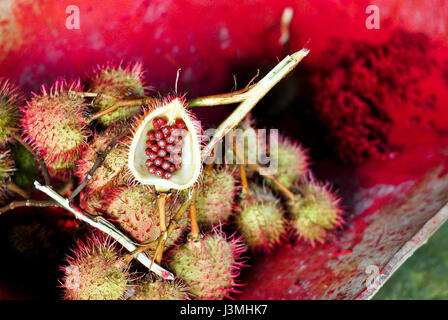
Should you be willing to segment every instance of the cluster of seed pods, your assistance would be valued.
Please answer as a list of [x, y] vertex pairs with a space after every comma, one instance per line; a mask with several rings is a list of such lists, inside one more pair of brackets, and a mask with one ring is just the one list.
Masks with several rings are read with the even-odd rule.
[[182, 161], [182, 155], [183, 137], [185, 133], [186, 126], [183, 120], [179, 119], [176, 119], [173, 125], [168, 125], [166, 119], [160, 117], [153, 119], [153, 128], [155, 129], [148, 132], [148, 136], [146, 154], [148, 157], [146, 164], [149, 173], [162, 177], [166, 179], [170, 179], [173, 173], [181, 167]]

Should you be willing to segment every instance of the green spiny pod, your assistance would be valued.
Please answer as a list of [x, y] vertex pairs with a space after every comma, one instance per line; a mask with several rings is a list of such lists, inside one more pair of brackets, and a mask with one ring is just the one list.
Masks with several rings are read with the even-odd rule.
[[4, 147], [10, 140], [12, 136], [17, 125], [18, 115], [18, 106], [21, 101], [21, 95], [16, 87], [12, 85], [9, 81], [4, 79], [0, 79], [0, 147]]
[[340, 201], [330, 190], [329, 185], [322, 185], [312, 180], [299, 186], [298, 189], [299, 193], [294, 200], [289, 200], [287, 204], [291, 217], [291, 224], [293, 228], [301, 238], [310, 241], [313, 246], [316, 241], [322, 243], [326, 240], [328, 232], [336, 227], [341, 225], [342, 221], [341, 215], [342, 211], [339, 206]]
[[0, 149], [0, 198], [2, 198], [6, 196], [7, 189], [7, 185], [10, 180], [13, 173], [16, 169], [15, 170], [14, 162], [11, 157], [10, 155], [10, 151], [9, 150], [5, 150], [1, 151]]
[[[91, 192], [97, 192], [121, 185], [126, 183], [127, 161], [127, 147], [121, 143], [123, 141], [118, 141], [112, 149], [108, 153], [99, 167], [95, 171], [91, 179], [85, 187]], [[86, 148], [77, 164], [77, 169], [75, 173], [81, 181], [86, 177], [100, 154], [105, 151], [108, 146], [125, 128], [117, 125], [108, 127], [104, 132], [95, 134], [93, 140]]]
[[134, 289], [134, 293], [129, 300], [189, 300], [188, 288], [179, 280], [169, 281], [163, 281], [152, 279], [148, 280], [148, 281], [137, 284]]
[[[102, 94], [94, 100], [94, 104], [98, 107], [95, 111], [102, 111], [113, 106], [116, 100], [144, 95], [145, 87], [143, 81], [142, 65], [139, 63], [132, 65], [130, 64], [124, 67], [121, 64], [116, 66], [108, 65], [97, 68], [94, 75], [89, 82], [92, 92]], [[120, 108], [99, 118], [99, 120], [103, 125], [107, 126], [113, 123], [117, 120], [128, 120], [140, 111], [140, 105], [134, 107]]]
[[240, 238], [236, 239], [235, 238], [227, 239], [225, 235], [215, 230], [198, 241], [189, 241], [183, 245], [175, 248], [170, 253], [169, 266], [179, 278], [183, 279], [190, 288], [190, 292], [195, 298], [203, 300], [220, 300], [227, 296], [232, 292], [238, 292], [232, 288], [236, 285], [234, 279], [239, 273], [239, 269], [243, 264], [237, 261], [240, 255], [245, 249]]
[[99, 237], [94, 236], [88, 239], [86, 245], [78, 241], [78, 247], [74, 252], [76, 257], [67, 257], [68, 266], [61, 267], [65, 274], [61, 283], [64, 290], [64, 298], [68, 300], [113, 300], [122, 299], [128, 288], [127, 282], [131, 280], [127, 264], [119, 256], [116, 248], [109, 238]]
[[213, 170], [210, 174], [205, 176], [200, 189], [198, 190], [196, 199], [197, 219], [200, 224], [207, 225], [215, 225], [228, 219], [232, 212], [235, 192], [235, 180], [231, 172], [227, 170]]
[[86, 141], [89, 134], [88, 124], [85, 116], [86, 110], [86, 106], [83, 99], [79, 97], [70, 95], [68, 91], [81, 91], [79, 81], [74, 82], [69, 85], [64, 81], [57, 81], [47, 93], [45, 86], [41, 86], [41, 95], [34, 94], [33, 98], [27, 102], [26, 107], [20, 109], [23, 113], [21, 120], [21, 126], [24, 130], [25, 140], [45, 161], [51, 175], [64, 174], [73, 169], [83, 150], [86, 145]]
[[[301, 146], [291, 142], [286, 138], [280, 138], [278, 142], [278, 147], [276, 151], [271, 146], [270, 153], [270, 157], [273, 163], [270, 167], [277, 168], [274, 174], [282, 185], [289, 189], [300, 179], [304, 177], [307, 172], [308, 162], [308, 157], [305, 151]], [[268, 178], [268, 182], [272, 184], [276, 188], [278, 187]]]
[[[127, 232], [133, 239], [140, 243], [148, 243], [157, 240], [161, 233], [160, 228], [159, 214], [156, 200], [157, 196], [149, 187], [138, 184], [134, 186], [123, 186], [115, 188], [109, 191], [103, 199], [103, 209], [108, 217], [116, 221], [123, 231]], [[180, 206], [180, 202], [177, 195], [173, 195], [166, 198], [166, 224], [168, 225], [169, 221], [175, 214]], [[182, 217], [178, 222], [181, 227], [174, 230], [166, 242], [165, 248], [172, 245], [181, 235], [187, 223], [186, 217]]]
[[238, 229], [244, 237], [246, 244], [253, 250], [261, 249], [269, 252], [275, 244], [279, 242], [285, 230], [285, 220], [281, 206], [278, 200], [269, 192], [258, 189], [251, 193], [241, 200], [240, 208], [240, 212], [236, 217], [236, 222]]

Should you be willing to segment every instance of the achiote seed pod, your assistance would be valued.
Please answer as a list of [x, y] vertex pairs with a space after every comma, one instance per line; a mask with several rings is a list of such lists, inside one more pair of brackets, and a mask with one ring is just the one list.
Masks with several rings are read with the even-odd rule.
[[61, 267], [65, 274], [62, 283], [64, 290], [64, 298], [68, 300], [114, 300], [121, 299], [124, 295], [127, 289], [127, 284], [130, 279], [130, 275], [127, 270], [128, 268], [124, 260], [119, 258], [117, 250], [109, 238], [99, 237], [93, 236], [87, 240], [86, 245], [78, 241], [78, 247], [74, 252], [76, 257], [67, 257], [68, 266]]
[[196, 199], [197, 219], [199, 223], [209, 226], [224, 222], [228, 219], [232, 212], [235, 193], [235, 180], [231, 172], [226, 170], [213, 170], [212, 172], [204, 177], [203, 182], [197, 193]]
[[[94, 76], [89, 79], [89, 86], [94, 93], [101, 94], [94, 100], [94, 104], [98, 107], [94, 110], [97, 112], [102, 111], [113, 106], [116, 101], [126, 98], [144, 96], [145, 86], [143, 80], [142, 64], [138, 63], [132, 65], [122, 66], [121, 64], [116, 66], [108, 65], [102, 67], [98, 67]], [[114, 111], [100, 117], [99, 120], [103, 125], [108, 126], [118, 120], [126, 120], [131, 118], [139, 112], [141, 107], [137, 105], [132, 107], [120, 108]]]
[[21, 95], [18, 89], [7, 80], [3, 79], [0, 79], [0, 147], [4, 147], [14, 133], [15, 129], [17, 125], [18, 115], [18, 106], [21, 101]]
[[69, 95], [68, 91], [72, 90], [77, 91], [81, 91], [79, 81], [68, 84], [64, 80], [55, 82], [48, 92], [44, 85], [42, 86], [40, 96], [35, 94], [25, 107], [21, 108], [23, 115], [21, 119], [21, 125], [24, 131], [25, 140], [45, 161], [49, 169], [51, 175], [54, 175], [72, 170], [86, 144], [87, 137], [90, 133], [85, 116], [86, 110], [86, 105], [81, 97]]
[[176, 190], [182, 190], [191, 187], [198, 181], [202, 168], [202, 163], [200, 143], [201, 129], [191, 112], [186, 107], [182, 98], [174, 98], [155, 102], [133, 124], [134, 128], [128, 155], [128, 166], [134, 179], [144, 185], [151, 185], [159, 192], [165, 192], [171, 189]]
[[314, 245], [315, 241], [323, 243], [326, 240], [328, 232], [336, 227], [341, 225], [342, 219], [341, 217], [342, 211], [339, 205], [340, 200], [331, 192], [328, 185], [322, 185], [312, 180], [298, 187], [299, 193], [294, 200], [289, 200], [287, 203], [289, 211], [291, 215], [291, 225], [297, 233], [299, 237], [309, 241]]
[[261, 250], [270, 251], [275, 244], [280, 242], [280, 240], [285, 231], [286, 221], [283, 214], [279, 199], [277, 199], [270, 193], [257, 187], [254, 191], [249, 193], [246, 197], [241, 200], [239, 213], [236, 217], [236, 222], [238, 229], [244, 237], [246, 244], [253, 250]]
[[134, 289], [134, 293], [129, 300], [189, 300], [188, 288], [179, 280], [171, 281], [163, 281], [152, 279], [147, 280], [149, 281], [138, 283]]
[[215, 230], [198, 241], [190, 241], [179, 247], [174, 248], [171, 253], [169, 265], [178, 277], [184, 280], [190, 288], [190, 292], [195, 298], [203, 300], [220, 300], [227, 296], [234, 291], [235, 282], [234, 279], [239, 273], [239, 269], [243, 264], [238, 261], [240, 254], [246, 249], [240, 239], [227, 239], [225, 235]]
[[[138, 184], [134, 186], [121, 186], [110, 190], [102, 200], [102, 210], [110, 219], [114, 219], [121, 229], [127, 233], [138, 242], [142, 244], [152, 242], [157, 240], [161, 233], [160, 226], [159, 213], [156, 200], [158, 196], [147, 186]], [[176, 195], [172, 195], [166, 198], [166, 224], [168, 224], [170, 218], [176, 214], [177, 210], [180, 206], [180, 201]], [[185, 217], [181, 217], [178, 222], [181, 227], [174, 230], [166, 242], [166, 247], [172, 245], [181, 235], [186, 225], [187, 221]]]

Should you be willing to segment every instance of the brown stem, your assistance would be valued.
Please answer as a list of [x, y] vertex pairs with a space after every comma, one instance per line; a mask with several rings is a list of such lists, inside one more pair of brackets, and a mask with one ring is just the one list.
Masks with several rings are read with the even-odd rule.
[[196, 209], [196, 204], [195, 206], [196, 198], [196, 194], [197, 190], [196, 187], [193, 191], [192, 200], [190, 206], [190, 211], [191, 229], [190, 234], [187, 236], [192, 239], [197, 239], [199, 235], [199, 229], [197, 220]]
[[124, 133], [116, 137], [109, 143], [104, 151], [98, 156], [91, 169], [83, 180], [81, 184], [77, 186], [77, 188], [72, 192], [68, 198], [69, 201], [72, 201], [84, 188], [93, 177], [94, 173], [103, 162], [107, 155], [116, 144], [126, 133], [125, 131]]
[[[234, 145], [234, 150], [237, 157], [240, 161], [243, 161], [243, 163], [248, 165], [251, 169], [259, 173], [263, 170], [262, 169], [258, 164], [253, 163], [249, 163], [247, 159], [244, 155], [239, 149], [235, 143]], [[264, 174], [263, 177], [270, 179], [277, 185], [281, 192], [283, 192], [286, 196], [292, 200], [296, 199], [295, 198], [294, 194], [287, 188], [282, 184], [272, 175], [268, 175]]]
[[9, 182], [7, 185], [7, 189], [18, 194], [22, 197], [26, 199], [29, 199], [30, 197], [28, 193], [18, 186], [12, 182]]
[[0, 208], [0, 215], [8, 211], [13, 210], [18, 207], [24, 207], [22, 206], [33, 207], [43, 207], [58, 206], [56, 202], [51, 200], [49, 201], [44, 201], [29, 199], [31, 200], [19, 201], [14, 201], [9, 204], [5, 206]]
[[126, 99], [117, 101], [110, 107], [106, 109], [96, 113], [92, 115], [88, 122], [90, 122], [116, 110], [117, 109], [121, 107], [132, 107], [146, 104], [150, 101], [154, 99], [155, 98], [143, 96], [145, 97], [141, 97], [132, 99]]
[[259, 74], [259, 70], [257, 70], [257, 74], [250, 80], [246, 87], [240, 90], [228, 93], [207, 96], [196, 98], [189, 101], [188, 104], [189, 107], [202, 107], [209, 106], [224, 105], [242, 102], [249, 96], [248, 92], [252, 84]]
[[158, 196], [157, 200], [157, 204], [158, 206], [159, 216], [160, 228], [161, 232], [165, 232], [167, 230], [166, 227], [166, 207], [165, 209], [166, 201], [166, 193], [162, 193]]
[[246, 172], [244, 165], [240, 165], [240, 174], [241, 178], [242, 190], [243, 194], [246, 195], [249, 193], [249, 188], [247, 179]]
[[[171, 219], [169, 224], [167, 228], [167, 234], [166, 238], [169, 238], [172, 232], [173, 232], [177, 225], [177, 220], [183, 215], [190, 205], [192, 198], [186, 201], [178, 210], [175, 216]], [[159, 241], [164, 238], [164, 234], [162, 233], [157, 240], [154, 241], [150, 243], [139, 247], [131, 253], [135, 258], [138, 254], [150, 249], [159, 244]]]
[[45, 186], [50, 186], [51, 182], [50, 176], [48, 172], [48, 169], [44, 161], [40, 156], [40, 152], [36, 151], [35, 151], [17, 134], [13, 134], [13, 138], [22, 145], [33, 155], [36, 160], [40, 165], [41, 169], [45, 182]]

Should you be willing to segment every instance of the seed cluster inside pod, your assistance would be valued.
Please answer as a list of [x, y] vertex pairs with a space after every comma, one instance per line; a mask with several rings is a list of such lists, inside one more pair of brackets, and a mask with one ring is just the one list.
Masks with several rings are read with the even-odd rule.
[[181, 168], [182, 164], [182, 155], [183, 137], [185, 134], [186, 123], [181, 119], [176, 119], [172, 125], [169, 125], [167, 120], [162, 117], [153, 118], [153, 130], [148, 131], [147, 147], [145, 151], [148, 158], [146, 161], [148, 172], [155, 175], [166, 179], [170, 179], [175, 171]]

